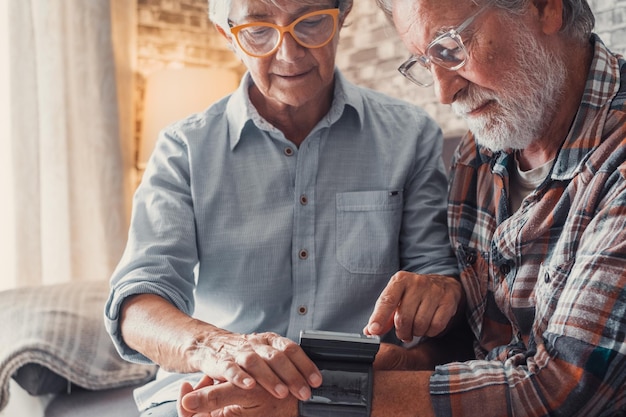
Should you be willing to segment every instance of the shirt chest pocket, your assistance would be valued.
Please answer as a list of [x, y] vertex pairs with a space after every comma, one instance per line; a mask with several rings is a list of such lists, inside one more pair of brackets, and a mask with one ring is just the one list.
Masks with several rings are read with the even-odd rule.
[[402, 191], [368, 191], [360, 192], [339, 193], [336, 197], [337, 242], [336, 246], [338, 262], [351, 273], [373, 274], [388, 273], [395, 273], [399, 267], [399, 236], [402, 219], [403, 197]]

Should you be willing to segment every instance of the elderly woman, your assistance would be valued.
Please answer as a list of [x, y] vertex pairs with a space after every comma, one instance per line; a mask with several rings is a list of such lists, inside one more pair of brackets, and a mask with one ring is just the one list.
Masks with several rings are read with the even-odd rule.
[[[391, 280], [395, 289], [410, 288], [421, 302], [403, 306], [392, 296], [368, 326], [370, 332], [384, 334], [395, 324], [396, 341], [440, 333], [457, 311], [462, 299], [455, 260], [448, 241], [445, 214], [447, 180], [440, 156], [442, 136], [439, 127], [421, 109], [347, 82], [334, 66], [340, 31], [352, 6], [352, 0], [218, 0], [210, 2], [210, 18], [248, 70], [237, 91], [207, 109], [163, 130], [135, 197], [128, 246], [113, 276], [105, 321], [121, 355], [129, 360], [157, 363], [166, 374], [136, 392], [139, 408], [152, 416], [174, 416], [181, 381], [196, 383], [204, 376], [246, 389], [261, 388], [275, 398], [294, 397], [305, 401], [322, 381], [321, 373], [296, 342], [302, 329], [357, 333], [367, 324], [379, 294]], [[403, 353], [400, 346], [383, 344], [381, 352]]]

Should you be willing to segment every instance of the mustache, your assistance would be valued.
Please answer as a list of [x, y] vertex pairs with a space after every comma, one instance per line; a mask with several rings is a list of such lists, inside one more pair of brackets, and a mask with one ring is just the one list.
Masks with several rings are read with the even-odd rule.
[[460, 94], [451, 105], [452, 108], [455, 113], [460, 116], [464, 116], [474, 110], [482, 106], [488, 102], [500, 102], [499, 98], [495, 93], [472, 86], [469, 86], [468, 89], [460, 93]]

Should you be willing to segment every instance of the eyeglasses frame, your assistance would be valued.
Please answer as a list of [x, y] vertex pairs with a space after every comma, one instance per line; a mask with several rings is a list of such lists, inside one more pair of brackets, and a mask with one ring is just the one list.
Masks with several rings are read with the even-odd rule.
[[[455, 28], [449, 30], [438, 36], [432, 41], [429, 44], [425, 50], [425, 54], [417, 55], [411, 55], [403, 64], [398, 67], [398, 71], [406, 78], [415, 84], [421, 87], [430, 87], [434, 82], [434, 80], [427, 84], [419, 81], [412, 76], [409, 71], [415, 64], [421, 65], [430, 72], [430, 68], [433, 63], [451, 71], [457, 71], [465, 65], [468, 59], [468, 53], [461, 37], [461, 32], [467, 28], [478, 16], [492, 5], [492, 1], [487, 1], [472, 15]], [[465, 56], [462, 62], [452, 67], [446, 67], [439, 62], [431, 59], [428, 55], [429, 50], [436, 44], [446, 38], [451, 38], [461, 47]]]
[[[252, 57], [261, 58], [269, 56], [275, 53], [280, 47], [284, 39], [285, 33], [289, 33], [298, 44], [308, 49], [315, 49], [323, 47], [330, 43], [335, 36], [337, 32], [340, 8], [330, 8], [314, 11], [300, 16], [287, 26], [283, 26], [267, 22], [252, 22], [230, 27], [230, 31], [235, 38], [241, 50], [248, 55]], [[296, 25], [305, 19], [322, 14], [328, 14], [332, 16], [334, 24], [332, 33], [324, 43], [312, 46], [301, 42], [294, 32]], [[260, 26], [269, 27], [278, 30], [279, 34], [279, 38], [274, 48], [265, 54], [252, 54], [243, 47], [238, 36], [239, 32], [244, 29], [253, 26]]]

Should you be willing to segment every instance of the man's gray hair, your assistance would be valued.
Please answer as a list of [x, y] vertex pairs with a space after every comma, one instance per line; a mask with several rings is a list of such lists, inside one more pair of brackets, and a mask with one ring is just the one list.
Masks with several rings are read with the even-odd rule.
[[[586, 0], [563, 0], [563, 26], [560, 31], [567, 35], [582, 41], [588, 41], [595, 24], [595, 18]], [[536, 5], [538, 0], [472, 0], [476, 3], [490, 2], [493, 6], [518, 16], [524, 12], [531, 1], [534, 1]], [[392, 19], [392, 5], [394, 0], [376, 0], [377, 3], [390, 20]]]
[[[228, 29], [228, 18], [230, 11], [232, 0], [208, 0], [209, 9], [209, 17], [211, 21], [226, 30]], [[344, 16], [352, 7], [354, 0], [337, 0], [336, 4], [340, 11], [340, 18], [341, 20]], [[319, 5], [321, 1], [317, 0], [293, 0], [302, 5]], [[282, 7], [277, 0], [260, 0], [265, 3], [280, 9]]]

